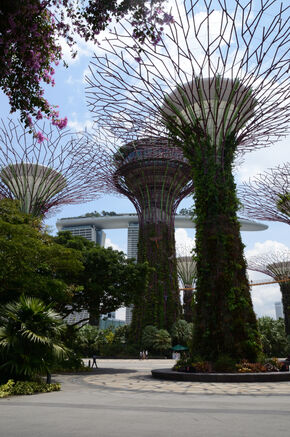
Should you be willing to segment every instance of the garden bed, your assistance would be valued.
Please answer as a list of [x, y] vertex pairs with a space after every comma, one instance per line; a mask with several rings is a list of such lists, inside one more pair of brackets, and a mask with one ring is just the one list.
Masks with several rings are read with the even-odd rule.
[[250, 382], [267, 382], [290, 381], [290, 372], [282, 372], [244, 373], [196, 373], [175, 371], [171, 369], [157, 369], [151, 371], [153, 377], [157, 379], [180, 381], [205, 382], [231, 382], [235, 383]]

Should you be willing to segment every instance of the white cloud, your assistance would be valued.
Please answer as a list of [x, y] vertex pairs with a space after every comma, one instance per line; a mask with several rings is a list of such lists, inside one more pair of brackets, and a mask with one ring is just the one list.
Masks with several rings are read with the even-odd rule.
[[106, 238], [105, 242], [105, 246], [103, 247], [107, 248], [111, 247], [112, 249], [120, 251], [124, 251], [123, 250], [121, 247], [114, 243], [108, 238]]
[[259, 317], [267, 315], [275, 319], [275, 302], [281, 301], [281, 294], [280, 289], [278, 284], [274, 285], [265, 285], [253, 286], [251, 293], [255, 312], [257, 315]]
[[188, 234], [186, 230], [187, 229], [179, 228], [175, 230], [176, 251], [178, 255], [187, 256], [191, 255], [191, 251], [195, 246], [195, 238], [191, 238]]
[[262, 243], [258, 242], [255, 243], [254, 248], [246, 251], [245, 254], [247, 258], [249, 258], [253, 256], [263, 255], [274, 252], [279, 251], [283, 251], [288, 249], [288, 247], [282, 243], [278, 242], [279, 241], [266, 240], [266, 241]]
[[[70, 117], [68, 123], [68, 127], [76, 131], [76, 132], [80, 132], [85, 130], [89, 130], [93, 127], [94, 123], [90, 118], [87, 118], [85, 120], [81, 121], [78, 119], [78, 114], [77, 114], [74, 112], [73, 112]], [[89, 117], [90, 115], [91, 114], [87, 114], [88, 116]]]

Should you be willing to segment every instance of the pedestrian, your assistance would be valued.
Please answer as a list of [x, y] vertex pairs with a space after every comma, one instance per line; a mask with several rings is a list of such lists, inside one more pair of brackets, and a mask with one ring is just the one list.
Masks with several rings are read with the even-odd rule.
[[140, 351], [139, 356], [139, 360], [142, 360], [143, 358], [143, 353], [144, 352]]
[[93, 357], [92, 368], [93, 368], [95, 364], [96, 369], [97, 367], [98, 369], [97, 362], [96, 361], [97, 357], [98, 356], [94, 355], [93, 355], [92, 359]]
[[148, 350], [146, 350], [145, 353], [145, 358], [148, 359]]

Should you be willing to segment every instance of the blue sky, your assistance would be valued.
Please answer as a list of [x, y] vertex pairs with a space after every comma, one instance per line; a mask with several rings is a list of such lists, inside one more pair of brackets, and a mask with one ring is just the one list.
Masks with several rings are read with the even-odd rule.
[[[62, 117], [67, 116], [69, 121], [68, 125], [73, 129], [79, 130], [85, 127], [90, 128], [92, 124], [92, 117], [87, 108], [85, 94], [85, 77], [88, 73], [88, 66], [95, 49], [99, 54], [99, 49], [91, 44], [78, 40], [78, 54], [75, 60], [69, 60], [68, 49], [64, 44], [63, 49], [69, 68], [65, 68], [60, 65], [56, 69], [55, 80], [56, 84], [54, 88], [47, 87], [46, 97], [50, 103], [60, 106], [60, 113]], [[238, 184], [243, 180], [247, 180], [258, 173], [289, 160], [289, 137], [268, 148], [249, 153], [241, 166], [236, 169], [236, 180]], [[242, 232], [242, 238], [245, 245], [246, 255], [254, 255], [284, 246], [290, 247], [290, 239], [288, 225], [268, 222], [269, 230], [260, 232]], [[134, 208], [130, 201], [124, 197], [102, 196], [94, 201], [86, 204], [67, 206], [62, 207], [59, 212], [47, 220], [46, 224], [51, 228], [52, 232], [56, 232], [55, 224], [56, 220], [62, 217], [77, 216], [93, 211], [113, 210], [118, 213], [135, 212]], [[282, 299], [278, 285], [254, 286], [252, 294], [255, 311], [259, 316], [264, 315], [274, 316], [274, 302]], [[127, 236], [127, 230], [113, 230], [107, 232], [107, 245], [109, 244], [126, 252]], [[9, 117], [16, 118], [17, 114], [9, 115], [10, 110], [7, 97], [0, 93], [0, 115], [4, 121]], [[176, 235], [177, 243], [184, 242], [191, 245], [194, 237], [194, 231], [184, 230], [178, 230]], [[184, 200], [180, 205], [179, 209], [183, 207], [188, 207], [193, 204], [190, 198]], [[265, 277], [259, 273], [249, 272], [250, 279], [259, 279]]]

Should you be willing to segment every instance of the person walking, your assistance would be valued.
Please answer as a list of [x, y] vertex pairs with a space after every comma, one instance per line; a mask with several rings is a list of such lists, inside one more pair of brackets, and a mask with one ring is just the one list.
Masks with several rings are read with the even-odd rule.
[[97, 357], [98, 356], [94, 355], [93, 355], [92, 359], [93, 357], [92, 368], [93, 368], [95, 364], [96, 369], [97, 367], [98, 369], [97, 362], [96, 361]]

